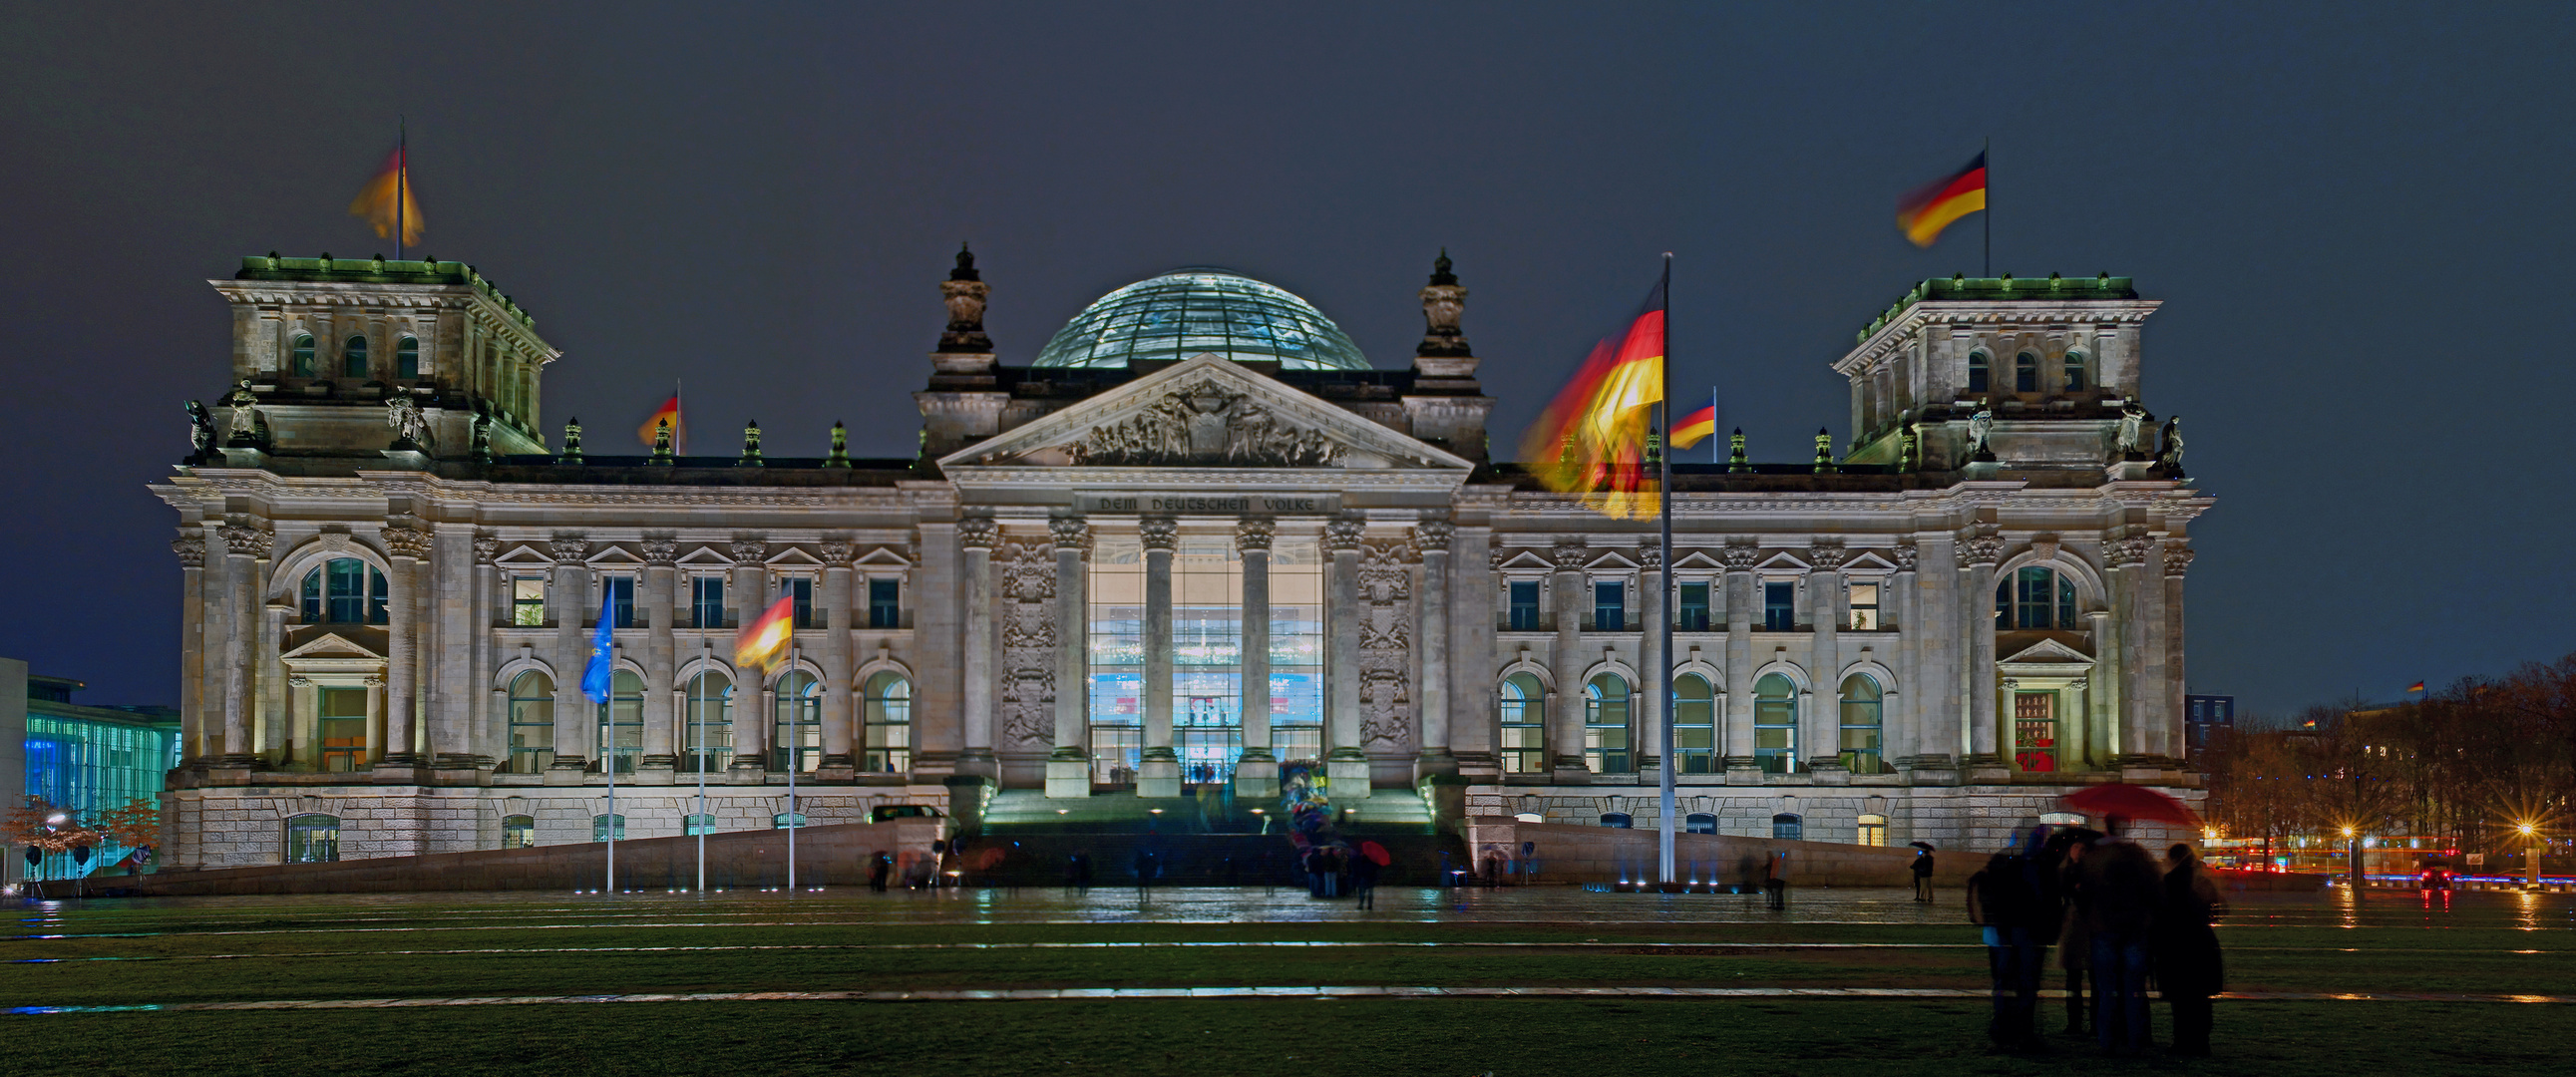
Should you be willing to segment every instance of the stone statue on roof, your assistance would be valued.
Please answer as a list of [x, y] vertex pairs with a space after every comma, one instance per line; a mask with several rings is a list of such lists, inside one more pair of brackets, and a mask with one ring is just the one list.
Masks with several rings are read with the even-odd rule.
[[2146, 460], [2146, 427], [2153, 417], [2135, 399], [2124, 402], [2117, 435], [2117, 451], [2122, 461]]
[[2157, 458], [2157, 464], [2171, 476], [2178, 477], [2183, 475], [2181, 461], [2184, 449], [2183, 439], [2179, 427], [2179, 415], [2168, 417], [2161, 430], [2161, 446]]
[[970, 249], [963, 244], [956, 257], [956, 266], [949, 279], [942, 283], [943, 300], [950, 315], [947, 327], [941, 338], [939, 350], [945, 352], [990, 352], [993, 346], [982, 323], [989, 287], [981, 280]]
[[1989, 442], [1995, 421], [1990, 405], [1981, 405], [1969, 420], [1969, 459], [1973, 462], [1990, 462], [1996, 459], [1989, 446]]
[[1453, 264], [1444, 249], [1437, 259], [1429, 282], [1420, 292], [1426, 323], [1426, 336], [1417, 351], [1418, 355], [1441, 357], [1470, 355], [1470, 349], [1460, 327], [1464, 303], [1469, 293], [1459, 282], [1452, 269]]
[[257, 399], [249, 381], [243, 378], [225, 397], [221, 403], [231, 409], [229, 431], [232, 438], [239, 440], [254, 439], [257, 433], [258, 421], [256, 410]]
[[429, 423], [415, 400], [407, 392], [392, 396], [387, 402], [387, 423], [397, 434], [393, 448], [400, 450], [420, 450], [426, 447], [432, 439]]
[[190, 420], [193, 451], [201, 456], [210, 452], [215, 446], [217, 435], [212, 417], [200, 401], [192, 399], [186, 402], [186, 410]]

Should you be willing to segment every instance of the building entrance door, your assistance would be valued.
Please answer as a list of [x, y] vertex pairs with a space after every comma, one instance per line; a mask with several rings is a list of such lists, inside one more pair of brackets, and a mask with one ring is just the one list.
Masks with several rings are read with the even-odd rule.
[[1175, 738], [1184, 784], [1229, 784], [1243, 749], [1239, 698], [1234, 696], [1184, 696], [1175, 718]]

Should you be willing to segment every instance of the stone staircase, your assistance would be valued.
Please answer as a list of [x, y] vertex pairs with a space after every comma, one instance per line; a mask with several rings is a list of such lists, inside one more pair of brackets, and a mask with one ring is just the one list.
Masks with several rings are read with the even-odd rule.
[[[965, 837], [969, 862], [995, 861], [992, 866], [971, 872], [968, 885], [1066, 886], [1074, 855], [1088, 856], [1094, 886], [1134, 886], [1141, 851], [1150, 853], [1159, 886], [1305, 885], [1275, 801], [1244, 802], [1215, 789], [1202, 796], [1145, 799], [1130, 793], [1104, 793], [1078, 799], [1051, 799], [1032, 789], [997, 792], [985, 811], [981, 832]], [[1430, 809], [1412, 790], [1388, 789], [1361, 800], [1341, 802], [1340, 830], [1352, 845], [1371, 839], [1387, 847], [1393, 860], [1380, 879], [1384, 885], [1435, 886], [1444, 864], [1466, 865], [1466, 848], [1454, 835], [1435, 834]]]

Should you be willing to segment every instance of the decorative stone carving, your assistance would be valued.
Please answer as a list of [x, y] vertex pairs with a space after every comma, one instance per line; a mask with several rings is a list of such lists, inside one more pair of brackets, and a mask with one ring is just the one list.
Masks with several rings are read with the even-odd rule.
[[410, 394], [398, 393], [386, 400], [387, 424], [395, 431], [396, 437], [392, 449], [420, 451], [431, 443], [432, 437], [428, 420]]
[[1850, 552], [1838, 541], [1823, 541], [1812, 545], [1806, 552], [1806, 556], [1813, 571], [1826, 572], [1838, 571], [1850, 558]]
[[1413, 535], [1416, 546], [1423, 551], [1447, 551], [1451, 546], [1455, 532], [1455, 525], [1445, 520], [1424, 520], [1415, 526]]
[[940, 339], [938, 351], [950, 353], [990, 353], [994, 346], [984, 329], [983, 320], [988, 294], [988, 285], [981, 280], [970, 249], [962, 244], [949, 280], [942, 282], [942, 295], [949, 317], [948, 324]]
[[1968, 423], [1969, 445], [1969, 460], [1973, 462], [1993, 462], [1997, 459], [1988, 445], [1995, 421], [1990, 407], [1981, 405], [1971, 416]]
[[193, 459], [202, 458], [213, 451], [216, 445], [217, 435], [212, 417], [200, 401], [192, 399], [186, 402], [186, 409], [190, 422]]
[[1504, 547], [1497, 545], [1489, 550], [1489, 568], [1499, 570], [1513, 555], [1512, 551]]
[[1331, 520], [1325, 525], [1322, 545], [1328, 551], [1337, 552], [1360, 549], [1365, 536], [1365, 521], [1360, 519], [1346, 516]]
[[1268, 518], [1256, 517], [1245, 517], [1238, 522], [1235, 533], [1238, 551], [1270, 550], [1273, 544], [1276, 524]]
[[643, 557], [647, 565], [666, 566], [675, 564], [678, 551], [678, 544], [675, 539], [668, 537], [648, 537], [640, 544]]
[[2062, 547], [2058, 536], [2051, 534], [2036, 535], [2031, 544], [2031, 552], [2035, 558], [2042, 561], [2053, 560], [2058, 556]]
[[2105, 544], [2106, 557], [2114, 567], [2128, 568], [2142, 566], [2147, 558], [2150, 540], [2143, 536], [2130, 535], [2114, 539]]
[[352, 537], [346, 530], [330, 529], [318, 534], [316, 541], [324, 552], [335, 555], [346, 554], [351, 547]]
[[2186, 540], [2175, 539], [2166, 541], [2163, 553], [2163, 564], [2167, 575], [2175, 577], [2184, 576], [2196, 555], [2196, 550], [2188, 544]]
[[263, 424], [256, 410], [257, 398], [248, 379], [243, 379], [224, 397], [222, 403], [230, 409], [229, 424], [230, 440], [236, 444], [254, 444], [258, 437], [258, 431]]
[[1958, 543], [1968, 564], [1991, 566], [2001, 563], [2004, 541], [1989, 525], [1982, 525], [1962, 535]]
[[1410, 751], [1414, 741], [1413, 702], [1411, 697], [1412, 581], [1413, 548], [1404, 539], [1381, 539], [1362, 544], [1358, 588], [1362, 605], [1360, 627], [1361, 736], [1371, 748], [1394, 752]]
[[178, 557], [182, 567], [188, 569], [203, 568], [205, 541], [202, 533], [191, 531], [183, 531], [172, 539], [171, 548]]
[[583, 562], [589, 551], [589, 542], [577, 533], [557, 533], [548, 543], [550, 554], [558, 564], [577, 565]]
[[1140, 519], [1138, 532], [1141, 545], [1146, 550], [1172, 551], [1177, 546], [1177, 520], [1169, 516], [1147, 516]]
[[267, 558], [273, 548], [274, 534], [246, 515], [232, 515], [218, 531], [228, 555]]
[[961, 519], [956, 526], [961, 547], [968, 549], [993, 549], [999, 540], [1000, 530], [998, 524], [991, 516], [970, 516]]
[[1637, 558], [1642, 572], [1661, 572], [1665, 565], [1664, 549], [1658, 540], [1650, 540], [1641, 543], [1637, 552]]
[[1055, 654], [1057, 636], [1052, 614], [1056, 583], [1053, 540], [1003, 540], [993, 559], [997, 576], [996, 615], [1001, 637], [1002, 657], [1000, 673], [998, 744], [1005, 750], [1027, 751], [1051, 746], [1054, 734]]
[[1053, 547], [1057, 549], [1073, 549], [1087, 552], [1092, 546], [1092, 534], [1087, 520], [1077, 517], [1058, 517], [1048, 521]]
[[2120, 460], [2137, 461], [2146, 459], [2145, 448], [2145, 426], [2153, 418], [2135, 399], [2123, 403], [2121, 418], [2118, 423], [2115, 447]]
[[429, 557], [433, 541], [433, 534], [412, 517], [395, 517], [380, 528], [380, 535], [392, 557], [414, 560], [425, 560]]
[[472, 548], [475, 561], [479, 564], [495, 564], [504, 544], [498, 537], [489, 535], [479, 535], [474, 539]]
[[1561, 571], [1580, 571], [1590, 558], [1589, 547], [1580, 539], [1564, 539], [1558, 541], [1551, 550], [1551, 558], [1556, 568]]
[[828, 567], [847, 567], [853, 563], [857, 556], [857, 546], [855, 542], [844, 540], [827, 540], [818, 544], [818, 552], [821, 559]]
[[2183, 477], [2181, 462], [2184, 449], [2183, 439], [2179, 426], [2179, 415], [2168, 417], [2161, 431], [2161, 443], [2156, 462], [2170, 477]]
[[1917, 571], [1919, 558], [1919, 548], [1913, 541], [1907, 540], [1895, 547], [1893, 559], [1900, 573]]
[[1420, 292], [1426, 325], [1426, 335], [1417, 350], [1417, 355], [1427, 357], [1469, 357], [1472, 353], [1459, 325], [1468, 290], [1460, 286], [1444, 249], [1436, 261], [1428, 284]]
[[1320, 432], [1299, 427], [1243, 394], [1230, 392], [1213, 378], [1203, 378], [1172, 390], [1123, 421], [1098, 426], [1064, 449], [1076, 464], [1095, 466], [1176, 466], [1326, 467], [1338, 464], [1344, 448]]
[[728, 550], [731, 557], [738, 564], [762, 563], [767, 558], [769, 547], [764, 539], [751, 536], [739, 536], [730, 542]]
[[1727, 546], [1718, 551], [1718, 559], [1728, 572], [1748, 572], [1760, 562], [1760, 550], [1749, 540], [1730, 540]]

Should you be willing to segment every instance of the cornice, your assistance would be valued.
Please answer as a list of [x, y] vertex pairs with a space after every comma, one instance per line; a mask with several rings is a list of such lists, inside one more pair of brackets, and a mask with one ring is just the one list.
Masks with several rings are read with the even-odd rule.
[[1856, 369], [1872, 367], [1923, 330], [1935, 327], [2016, 326], [2031, 325], [2043, 330], [2053, 325], [2073, 326], [2139, 325], [2163, 304], [2156, 300], [2049, 300], [2036, 297], [2026, 304], [2016, 301], [2010, 306], [1989, 302], [1919, 301], [1834, 363], [1832, 369], [1847, 376]]

